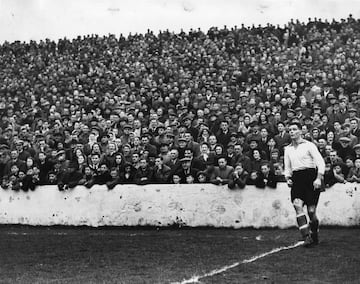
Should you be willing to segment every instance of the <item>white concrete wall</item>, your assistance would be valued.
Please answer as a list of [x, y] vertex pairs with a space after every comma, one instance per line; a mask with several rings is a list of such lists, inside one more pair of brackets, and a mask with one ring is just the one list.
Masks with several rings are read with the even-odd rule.
[[56, 39], [63, 37], [73, 38], [77, 36], [96, 33], [101, 35], [111, 33], [128, 35], [129, 32], [139, 32], [144, 33], [148, 28], [156, 32], [167, 29], [178, 32], [182, 27], [186, 32], [191, 28], [201, 28], [205, 30], [212, 26], [240, 26], [242, 22], [247, 25], [272, 23], [273, 24], [285, 24], [292, 18], [304, 21], [309, 17], [314, 17], [332, 19], [346, 18], [351, 12], [355, 18], [360, 17], [360, 0], [354, 0], [227, 0], [223, 1], [215, 0], [75, 0], [0, 0], [0, 42], [19, 40], [37, 40], [47, 38]]
[[[175, 224], [194, 227], [199, 226], [228, 227], [236, 228], [247, 227], [275, 227], [286, 228], [295, 225], [295, 214], [290, 202], [289, 190], [286, 184], [280, 184], [277, 189], [257, 189], [250, 186], [243, 190], [229, 190], [226, 186], [204, 185], [149, 185], [145, 186], [127, 185], [120, 185], [110, 191], [104, 186], [96, 186], [89, 190], [80, 186], [70, 191], [60, 192], [56, 186], [47, 186], [39, 187], [33, 192], [17, 192], [0, 189], [0, 224], [56, 225], [73, 225], [102, 226], [106, 225], [123, 226], [167, 226]], [[360, 192], [356, 184], [337, 185], [321, 194], [318, 212], [323, 225], [353, 226], [360, 224]]]

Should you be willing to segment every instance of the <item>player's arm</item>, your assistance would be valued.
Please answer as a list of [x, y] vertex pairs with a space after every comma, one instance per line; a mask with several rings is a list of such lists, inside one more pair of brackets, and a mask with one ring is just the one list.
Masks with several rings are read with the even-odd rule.
[[286, 181], [289, 186], [292, 186], [292, 182], [291, 178], [292, 174], [291, 165], [291, 161], [289, 156], [288, 149], [289, 148], [285, 147], [284, 156], [284, 174]]
[[311, 156], [312, 156], [317, 167], [317, 179], [322, 179], [324, 175], [325, 169], [325, 163], [324, 159], [321, 155], [318, 149], [315, 144], [311, 143], [310, 144], [310, 148], [309, 146]]
[[318, 149], [315, 144], [314, 144], [310, 142], [310, 146], [309, 148], [310, 154], [314, 160], [314, 162], [317, 168], [317, 177], [313, 183], [314, 187], [314, 189], [320, 189], [322, 185], [323, 178], [325, 170], [325, 162]]

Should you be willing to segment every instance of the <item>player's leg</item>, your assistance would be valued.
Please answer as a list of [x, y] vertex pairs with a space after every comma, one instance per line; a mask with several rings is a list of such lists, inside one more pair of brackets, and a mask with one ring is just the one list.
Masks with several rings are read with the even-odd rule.
[[307, 208], [308, 213], [310, 221], [309, 225], [310, 223], [311, 236], [314, 242], [314, 244], [318, 244], [319, 240], [318, 237], [319, 225], [319, 221], [316, 214], [316, 205], [309, 205]]
[[299, 230], [304, 240], [310, 235], [310, 231], [308, 221], [308, 219], [305, 212], [304, 211], [304, 201], [298, 198], [296, 198], [293, 200], [293, 204], [296, 214], [296, 218]]
[[320, 195], [320, 191], [319, 190], [314, 188], [313, 186], [313, 182], [316, 178], [316, 172], [315, 172], [310, 175], [314, 176], [311, 178], [312, 182], [308, 189], [306, 190], [305, 197], [305, 203], [307, 206], [307, 210], [310, 221], [310, 226], [311, 234], [310, 234], [313, 241], [313, 244], [318, 244], [319, 241], [318, 238], [319, 221], [316, 214], [316, 210]]

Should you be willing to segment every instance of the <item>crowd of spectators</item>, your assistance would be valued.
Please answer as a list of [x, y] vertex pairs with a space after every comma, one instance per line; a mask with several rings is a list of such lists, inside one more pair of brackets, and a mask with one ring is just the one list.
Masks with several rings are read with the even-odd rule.
[[156, 36], [152, 31], [142, 34], [97, 36], [89, 35], [71, 40], [67, 39], [4, 43], [0, 47], [0, 176], [2, 189], [34, 190], [37, 185], [56, 184], [61, 191], [81, 184], [89, 188], [96, 184], [106, 184], [110, 190], [117, 184], [182, 183], [203, 183], [226, 184], [232, 189], [251, 184], [261, 188], [276, 187], [276, 183], [283, 180], [283, 148], [291, 141], [286, 127], [291, 120], [301, 121], [303, 137], [312, 141], [317, 145], [326, 162], [325, 182], [328, 187], [338, 182], [360, 182], [360, 131], [359, 127], [360, 81], [360, 21], [350, 16], [346, 19], [329, 21], [310, 18], [307, 23], [292, 20], [283, 27], [271, 25], [212, 28], [206, 33], [199, 29], [176, 33], [161, 30]]

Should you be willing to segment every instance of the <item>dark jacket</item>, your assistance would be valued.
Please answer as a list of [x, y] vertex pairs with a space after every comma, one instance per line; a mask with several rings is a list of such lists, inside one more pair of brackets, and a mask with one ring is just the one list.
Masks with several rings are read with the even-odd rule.
[[134, 179], [136, 184], [141, 185], [143, 185], [148, 184], [153, 182], [153, 170], [148, 166], [144, 169], [141, 168], [141, 167], [137, 169]]
[[163, 165], [161, 169], [159, 169], [156, 167], [154, 167], [153, 177], [153, 181], [156, 183], [166, 183], [168, 182], [171, 170], [171, 168], [165, 165]]
[[[211, 177], [210, 180], [211, 183], [216, 184], [228, 184], [229, 181], [234, 169], [233, 167], [227, 165], [224, 169], [223, 169], [219, 167], [215, 167]], [[221, 182], [217, 179], [219, 176], [222, 180]]]
[[61, 190], [65, 189], [63, 188], [66, 184], [67, 187], [72, 188], [76, 187], [79, 183], [79, 182], [83, 177], [83, 176], [80, 172], [76, 171], [71, 171], [73, 172], [66, 172], [61, 178], [58, 182], [59, 189]]
[[[194, 179], [195, 181], [197, 176], [198, 170], [199, 169], [190, 168], [189, 171], [185, 172], [183, 168], [180, 168], [179, 170], [174, 173], [180, 177], [180, 183], [185, 184], [186, 184], [186, 177], [191, 175]], [[172, 179], [172, 176], [171, 177]]]
[[94, 184], [103, 185], [112, 180], [112, 178], [109, 172], [110, 171], [107, 171], [103, 173], [99, 173], [98, 175], [94, 176]]
[[241, 189], [242, 189], [245, 187], [248, 176], [248, 172], [244, 171], [239, 175], [236, 175], [235, 172], [232, 173], [230, 177], [228, 185], [229, 189], [234, 189], [237, 187]]
[[47, 183], [47, 180], [48, 174], [52, 169], [53, 171], [53, 163], [47, 159], [42, 163], [39, 160], [38, 162], [39, 172], [40, 170], [39, 177], [39, 184], [43, 185]]
[[272, 171], [270, 171], [267, 177], [261, 172], [258, 174], [258, 178], [255, 181], [255, 186], [259, 188], [265, 188], [266, 186], [272, 188], [276, 188], [277, 186], [277, 179], [275, 175]]

